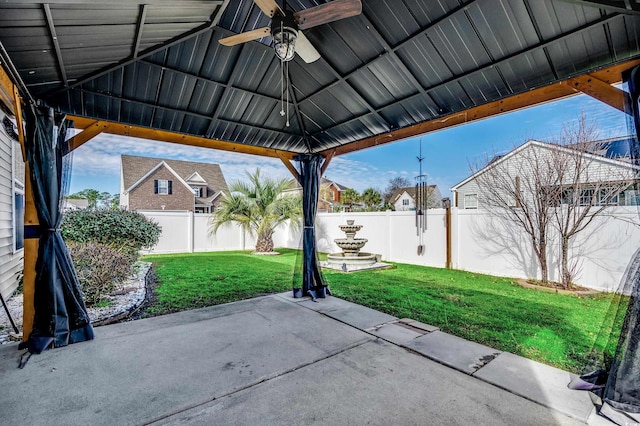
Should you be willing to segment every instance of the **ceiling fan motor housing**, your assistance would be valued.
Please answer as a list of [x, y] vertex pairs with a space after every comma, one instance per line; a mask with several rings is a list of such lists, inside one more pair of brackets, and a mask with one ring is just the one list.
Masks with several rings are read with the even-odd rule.
[[274, 48], [277, 55], [281, 60], [286, 61], [292, 60], [295, 54], [295, 42], [297, 38], [298, 30], [298, 26], [292, 13], [287, 13], [286, 16], [275, 15], [272, 19], [271, 26], [271, 34], [274, 41]]

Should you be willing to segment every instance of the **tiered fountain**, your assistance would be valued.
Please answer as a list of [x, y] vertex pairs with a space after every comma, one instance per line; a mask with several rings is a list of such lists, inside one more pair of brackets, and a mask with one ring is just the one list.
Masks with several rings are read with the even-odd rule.
[[346, 238], [339, 238], [334, 240], [337, 246], [344, 250], [340, 253], [332, 253], [327, 256], [328, 260], [326, 266], [337, 269], [341, 269], [345, 271], [357, 269], [365, 269], [375, 264], [377, 260], [377, 255], [370, 253], [360, 252], [361, 248], [366, 244], [368, 240], [364, 238], [355, 238], [355, 234], [362, 228], [362, 225], [354, 225], [354, 220], [347, 220], [347, 225], [340, 225], [339, 228], [346, 234]]

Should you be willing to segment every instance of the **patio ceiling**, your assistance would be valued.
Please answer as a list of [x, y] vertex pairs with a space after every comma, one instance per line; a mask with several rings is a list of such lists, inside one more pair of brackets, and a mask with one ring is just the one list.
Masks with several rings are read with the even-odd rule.
[[[290, 127], [281, 115], [280, 63], [272, 51], [270, 37], [232, 47], [221, 46], [218, 39], [269, 25], [269, 20], [251, 0], [163, 0], [94, 2], [77, 0], [26, 1], [6, 0], [0, 4], [0, 40], [33, 96], [75, 117], [78, 127], [90, 129], [75, 145], [103, 131], [288, 158], [297, 153], [316, 152], [341, 154], [585, 91], [621, 108], [619, 92], [609, 86], [640, 58], [640, 15], [635, 1], [484, 0], [364, 0], [361, 15], [303, 31], [322, 57], [309, 65], [296, 56], [290, 64]], [[326, 2], [321, 0], [288, 0], [288, 6], [296, 12]]]

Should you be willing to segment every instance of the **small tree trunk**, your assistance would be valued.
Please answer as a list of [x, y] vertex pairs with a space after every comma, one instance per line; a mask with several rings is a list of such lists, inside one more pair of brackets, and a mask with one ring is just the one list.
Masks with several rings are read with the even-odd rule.
[[547, 254], [547, 246], [546, 241], [542, 240], [539, 247], [538, 259], [541, 271], [541, 281], [546, 284], [548, 281], [548, 277]]
[[567, 289], [571, 286], [572, 275], [568, 265], [568, 254], [569, 238], [563, 236], [562, 241], [561, 268], [562, 282], [563, 288]]
[[274, 247], [273, 238], [272, 239], [273, 234], [273, 230], [268, 230], [258, 235], [258, 238], [256, 244], [256, 252], [272, 252]]

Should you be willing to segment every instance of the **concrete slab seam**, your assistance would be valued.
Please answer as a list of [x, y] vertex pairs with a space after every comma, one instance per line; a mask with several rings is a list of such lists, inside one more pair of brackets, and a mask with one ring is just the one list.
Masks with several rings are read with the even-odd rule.
[[324, 361], [361, 346], [374, 340], [364, 338], [351, 344], [344, 348], [330, 353], [325, 356], [299, 365], [293, 368], [279, 372], [275, 372], [264, 377], [259, 380], [223, 393], [203, 401], [188, 405], [178, 409], [171, 413], [165, 414], [151, 419], [143, 423], [145, 425], [150, 425], [187, 411], [220, 399], [229, 396], [283, 376], [290, 374], [314, 364]]

